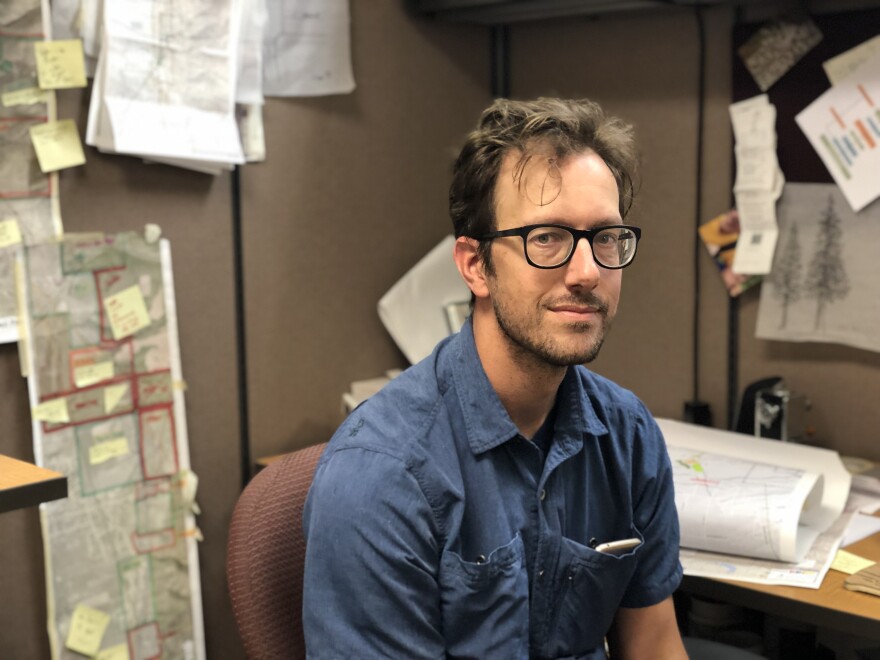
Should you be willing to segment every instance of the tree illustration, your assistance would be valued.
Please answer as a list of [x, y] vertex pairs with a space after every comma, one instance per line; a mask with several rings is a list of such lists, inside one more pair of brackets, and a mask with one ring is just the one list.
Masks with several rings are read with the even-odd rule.
[[771, 272], [769, 280], [773, 287], [773, 295], [781, 301], [782, 309], [782, 319], [779, 328], [784, 328], [787, 322], [787, 312], [790, 304], [797, 301], [801, 297], [802, 289], [802, 274], [801, 251], [797, 223], [792, 223], [791, 229], [782, 250], [779, 254]]
[[847, 295], [850, 289], [842, 252], [843, 246], [843, 231], [841, 225], [841, 219], [835, 211], [833, 197], [829, 196], [828, 205], [820, 218], [814, 253], [808, 270], [805, 288], [807, 295], [817, 299], [817, 308], [814, 327], [818, 329], [827, 305]]

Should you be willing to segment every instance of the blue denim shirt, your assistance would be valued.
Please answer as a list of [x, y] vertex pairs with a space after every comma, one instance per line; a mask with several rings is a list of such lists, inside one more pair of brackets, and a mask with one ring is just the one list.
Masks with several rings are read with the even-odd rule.
[[[669, 597], [680, 581], [679, 534], [669, 462], [663, 439], [650, 413], [633, 394], [581, 367], [570, 368], [559, 390], [554, 435], [547, 455], [520, 435], [491, 386], [479, 360], [469, 321], [459, 334], [441, 342], [430, 357], [403, 373], [349, 416], [336, 433], [320, 460], [302, 520], [307, 535], [303, 619], [309, 658], [604, 658], [603, 639], [619, 606], [643, 608]], [[599, 553], [589, 543], [635, 537], [644, 540], [636, 549], [619, 556]]]

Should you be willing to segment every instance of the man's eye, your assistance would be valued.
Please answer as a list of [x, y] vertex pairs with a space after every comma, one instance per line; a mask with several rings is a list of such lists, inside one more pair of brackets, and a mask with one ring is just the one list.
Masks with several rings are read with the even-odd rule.
[[606, 246], [610, 246], [615, 245], [618, 241], [619, 237], [615, 234], [608, 232], [604, 232], [597, 235], [593, 242], [598, 242], [599, 245]]
[[529, 238], [530, 242], [537, 246], [544, 247], [557, 245], [565, 239], [559, 231], [543, 231], [539, 230], [531, 233]]

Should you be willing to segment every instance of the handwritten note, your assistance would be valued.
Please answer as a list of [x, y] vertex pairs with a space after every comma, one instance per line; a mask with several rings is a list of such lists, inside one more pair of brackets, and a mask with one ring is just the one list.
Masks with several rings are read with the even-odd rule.
[[51, 423], [65, 423], [70, 421], [67, 399], [64, 397], [44, 401], [33, 408], [32, 413], [34, 419]]
[[116, 406], [128, 391], [128, 385], [124, 383], [117, 385], [109, 386], [104, 389], [104, 407], [105, 413], [109, 413], [113, 411]]
[[90, 657], [96, 655], [99, 650], [105, 632], [111, 616], [101, 611], [84, 605], [78, 605], [74, 611], [65, 645], [70, 650]]
[[129, 453], [129, 445], [126, 437], [117, 437], [99, 442], [89, 448], [89, 464], [94, 465], [103, 463], [113, 458], [125, 455]]
[[118, 340], [129, 336], [150, 325], [150, 320], [142, 293], [138, 285], [134, 285], [106, 299], [105, 306], [114, 339]]
[[22, 243], [22, 238], [17, 220], [14, 218], [8, 218], [0, 221], [0, 248], [3, 248]]
[[38, 78], [40, 89], [63, 89], [85, 87], [87, 83], [86, 79], [83, 49], [81, 39], [46, 41], [39, 41], [34, 44]]
[[74, 383], [79, 388], [83, 388], [101, 381], [111, 379], [114, 375], [114, 365], [112, 361], [106, 361], [94, 364], [86, 364], [78, 366], [74, 368]]
[[41, 170], [45, 173], [85, 164], [85, 157], [77, 128], [73, 120], [67, 119], [59, 121], [34, 125], [30, 129], [31, 138]]
[[11, 107], [23, 105], [46, 104], [50, 93], [37, 87], [29, 87], [17, 90], [5, 92], [0, 97], [0, 101], [4, 107]]

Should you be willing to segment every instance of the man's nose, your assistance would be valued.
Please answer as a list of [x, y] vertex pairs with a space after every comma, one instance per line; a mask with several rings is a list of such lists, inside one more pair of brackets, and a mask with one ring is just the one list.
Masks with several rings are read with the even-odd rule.
[[595, 260], [590, 243], [585, 237], [576, 241], [573, 254], [566, 268], [566, 285], [572, 287], [583, 287], [591, 290], [598, 285], [601, 274], [601, 268]]

